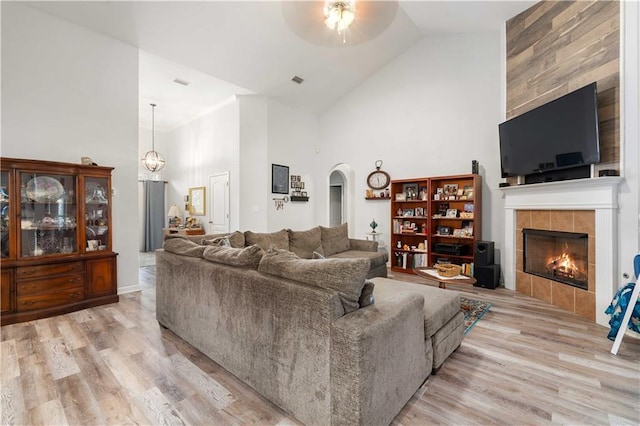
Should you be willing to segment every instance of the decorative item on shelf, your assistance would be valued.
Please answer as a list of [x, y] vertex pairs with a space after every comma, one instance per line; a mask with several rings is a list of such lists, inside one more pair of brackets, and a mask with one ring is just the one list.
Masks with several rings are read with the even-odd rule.
[[107, 204], [108, 200], [105, 196], [105, 191], [103, 187], [99, 184], [91, 181], [87, 181], [85, 185], [85, 202], [88, 204]]
[[83, 165], [94, 166], [98, 166], [98, 164], [93, 161], [90, 157], [83, 156], [82, 158], [81, 156], [81, 164]]
[[181, 223], [181, 218], [178, 216], [181, 216], [181, 212], [178, 206], [174, 204], [170, 208], [167, 214], [167, 215], [170, 219], [169, 220], [169, 227], [172, 228], [178, 227]]
[[369, 226], [372, 228], [372, 233], [376, 233], [376, 230], [375, 230], [378, 226], [378, 225], [375, 220], [376, 219], [372, 219], [372, 221]]
[[477, 160], [472, 160], [472, 174], [478, 174], [479, 170], [479, 164]]
[[[390, 181], [390, 175], [386, 172], [380, 169], [383, 163], [382, 160], [377, 160], [375, 163], [376, 170], [370, 173], [367, 178], [367, 185], [371, 188], [375, 190], [379, 190], [384, 189], [389, 185]], [[385, 190], [385, 193], [390, 193], [390, 191]], [[397, 202], [398, 201], [396, 197]]]
[[195, 228], [199, 227], [198, 220], [196, 217], [190, 217], [192, 216], [185, 218], [185, 227], [188, 228]]
[[37, 202], [54, 202], [64, 194], [64, 188], [60, 182], [56, 179], [48, 176], [39, 176], [32, 179], [26, 184], [25, 191], [26, 197]]
[[152, 150], [145, 153], [141, 160], [144, 167], [148, 170], [152, 172], [156, 172], [162, 169], [165, 165], [165, 161], [163, 157], [159, 152], [155, 151], [154, 130], [155, 126], [154, 119], [154, 111], [157, 104], [151, 104], [152, 110]]
[[428, 199], [428, 195], [427, 188], [426, 186], [421, 186], [419, 189], [419, 199], [424, 201]]

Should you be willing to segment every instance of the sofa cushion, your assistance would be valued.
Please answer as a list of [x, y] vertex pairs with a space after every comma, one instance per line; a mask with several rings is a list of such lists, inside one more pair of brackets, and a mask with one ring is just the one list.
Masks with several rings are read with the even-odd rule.
[[298, 258], [294, 253], [282, 250], [268, 250], [261, 259], [258, 269], [261, 272], [336, 291], [340, 297], [345, 313], [359, 309], [359, 299], [363, 289], [365, 278], [370, 267], [368, 259], [330, 259], [318, 260]]
[[220, 263], [234, 266], [255, 269], [257, 269], [264, 252], [258, 245], [252, 245], [241, 249], [223, 246], [210, 245], [205, 248], [203, 255], [204, 259], [217, 263]]
[[461, 308], [460, 298], [458, 293], [450, 290], [442, 289], [424, 284], [408, 283], [379, 277], [371, 279], [375, 284], [374, 295], [377, 301], [402, 293], [409, 292], [417, 293], [423, 295], [425, 301], [424, 305], [425, 325], [425, 338], [430, 338], [439, 330], [460, 312]]
[[245, 245], [245, 236], [243, 232], [236, 231], [232, 233], [212, 234], [205, 235], [200, 237], [199, 241], [201, 244], [210, 245], [213, 241], [223, 237], [227, 237], [232, 247], [237, 248], [243, 248]]
[[179, 255], [202, 258], [206, 246], [197, 243], [185, 238], [178, 237], [174, 238], [168, 238], [164, 240], [163, 245], [163, 249], [169, 252], [171, 252]]
[[385, 265], [388, 259], [388, 254], [385, 252], [358, 251], [354, 250], [348, 250], [343, 252], [337, 253], [331, 256], [331, 258], [364, 258], [369, 259], [372, 269], [380, 266]]
[[283, 229], [283, 230], [271, 233], [255, 233], [251, 231], [245, 231], [244, 235], [245, 239], [245, 245], [259, 245], [264, 251], [268, 251], [272, 245], [275, 245], [278, 249], [289, 250], [289, 236], [287, 230]]
[[331, 256], [335, 254], [349, 250], [350, 246], [348, 235], [348, 228], [347, 223], [338, 226], [329, 228], [320, 226], [321, 232], [321, 241], [325, 256]]
[[298, 231], [288, 230], [289, 244], [289, 250], [295, 253], [299, 257], [305, 259], [312, 259], [314, 251], [318, 251], [318, 249], [321, 245], [321, 232], [320, 227], [315, 227], [305, 231]]

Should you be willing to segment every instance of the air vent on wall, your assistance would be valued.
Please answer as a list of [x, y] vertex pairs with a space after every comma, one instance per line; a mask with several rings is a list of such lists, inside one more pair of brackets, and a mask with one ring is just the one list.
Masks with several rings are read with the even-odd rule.
[[299, 84], [301, 84], [304, 80], [304, 79], [296, 75], [297, 76], [294, 76], [291, 80], [296, 83]]
[[177, 84], [184, 85], [182, 86], [187, 86], [191, 83], [190, 82], [176, 78], [173, 82]]

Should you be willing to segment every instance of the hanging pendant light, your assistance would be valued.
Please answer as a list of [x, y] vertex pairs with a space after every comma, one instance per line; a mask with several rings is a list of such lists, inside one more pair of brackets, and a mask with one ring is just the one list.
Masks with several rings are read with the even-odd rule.
[[154, 111], [157, 104], [150, 104], [152, 108], [152, 150], [145, 153], [141, 160], [142, 163], [146, 169], [152, 172], [156, 172], [162, 169], [165, 165], [165, 161], [163, 157], [159, 152], [155, 151], [154, 134]]

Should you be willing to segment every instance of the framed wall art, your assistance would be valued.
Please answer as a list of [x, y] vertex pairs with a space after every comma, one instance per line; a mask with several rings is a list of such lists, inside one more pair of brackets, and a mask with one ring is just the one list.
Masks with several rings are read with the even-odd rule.
[[290, 167], [276, 164], [272, 164], [272, 193], [281, 194], [289, 194], [289, 168]]

